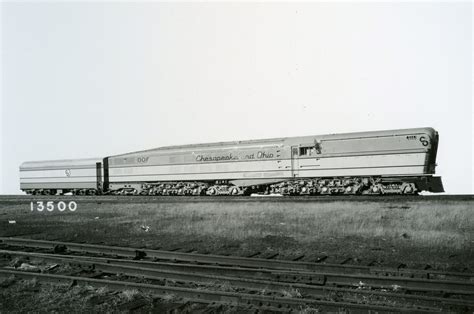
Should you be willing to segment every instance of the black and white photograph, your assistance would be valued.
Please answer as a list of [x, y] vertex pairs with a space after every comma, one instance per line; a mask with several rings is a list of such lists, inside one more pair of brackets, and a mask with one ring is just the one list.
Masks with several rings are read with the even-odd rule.
[[474, 208], [473, 1], [94, 1], [24, 1], [2, 0], [0, 8], [0, 313], [315, 313], [472, 313], [474, 309]]

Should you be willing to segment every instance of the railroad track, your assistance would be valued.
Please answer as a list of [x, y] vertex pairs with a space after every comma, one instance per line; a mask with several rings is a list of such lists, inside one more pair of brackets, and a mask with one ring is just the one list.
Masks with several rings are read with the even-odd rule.
[[109, 274], [119, 274], [144, 278], [154, 280], [171, 280], [192, 283], [203, 283], [226, 282], [233, 286], [250, 290], [255, 289], [277, 292], [290, 288], [298, 290], [301, 294], [319, 298], [324, 298], [331, 294], [342, 294], [389, 299], [400, 302], [420, 302], [427, 306], [434, 302], [442, 304], [451, 308], [462, 306], [469, 306], [470, 300], [453, 299], [420, 295], [413, 295], [370, 290], [358, 290], [325, 286], [323, 282], [318, 285], [301, 284], [289, 282], [283, 278], [274, 278], [272, 271], [257, 269], [240, 269], [236, 272], [234, 268], [226, 267], [199, 265], [185, 265], [172, 263], [146, 262], [130, 260], [110, 259], [97, 257], [75, 256], [60, 256], [53, 254], [11, 251], [1, 250], [0, 254], [9, 256], [26, 258], [30, 260], [37, 259], [58, 263], [79, 265], [83, 268]]
[[328, 196], [324, 195], [314, 196], [224, 196], [129, 196], [102, 195], [98, 196], [82, 196], [64, 195], [60, 196], [26, 195], [0, 195], [0, 203], [10, 204], [37, 201], [78, 201], [86, 203], [174, 203], [190, 202], [192, 203], [201, 202], [291, 202], [327, 202], [340, 201], [363, 202], [384, 202], [391, 201], [395, 202], [404, 201], [419, 201], [423, 202], [438, 201], [474, 201], [474, 195], [432, 195], [428, 196], [412, 195], [390, 195], [370, 196], [358, 195], [354, 196], [348, 195], [332, 195]]
[[[195, 289], [176, 287], [147, 284], [124, 281], [89, 278], [48, 274], [33, 273], [21, 271], [5, 270], [0, 270], [0, 277], [8, 277], [12, 276], [23, 279], [34, 279], [46, 282], [70, 284], [72, 282], [86, 284], [95, 288], [106, 287], [110, 289], [137, 289], [143, 292], [165, 297], [171, 294], [186, 299], [186, 302], [207, 303], [217, 303], [226, 304], [242, 307], [253, 307], [262, 308], [273, 311], [287, 311], [291, 309], [296, 310], [311, 306], [328, 310], [353, 309], [392, 313], [395, 308], [381, 305], [369, 305], [353, 303], [306, 299], [257, 295], [246, 293], [237, 293], [199, 289]], [[418, 307], [415, 311], [430, 313], [438, 309], [431, 307]], [[414, 308], [398, 308], [397, 311], [403, 311], [410, 312]]]
[[[133, 287], [159, 295], [172, 293], [189, 300], [199, 300], [198, 293], [205, 302], [225, 302], [242, 306], [263, 306], [275, 309], [294, 309], [309, 306], [331, 310], [338, 309], [350, 309], [384, 311], [393, 312], [396, 303], [396, 310], [419, 311], [462, 311], [474, 309], [474, 274], [458, 273], [448, 273], [414, 270], [399, 270], [343, 265], [322, 264], [198, 254], [72, 243], [11, 238], [0, 238], [5, 249], [0, 252], [4, 256], [38, 259], [61, 264], [74, 264], [89, 271], [93, 270], [99, 274], [119, 274], [151, 280], [168, 280], [188, 283], [211, 284], [217, 282], [226, 282], [247, 292], [232, 293], [206, 290], [190, 291], [194, 289], [152, 285], [148, 286]], [[101, 279], [95, 279], [90, 282], [85, 279], [74, 279], [78, 276], [51, 277], [47, 274], [42, 274], [37, 279], [64, 281], [76, 280], [95, 286], [106, 286], [119, 288], [116, 280], [113, 285]], [[277, 294], [285, 289], [297, 291], [303, 297], [299, 298], [284, 297]], [[24, 274], [14, 270], [4, 270], [0, 271], [1, 276], [34, 276], [34, 274]], [[30, 249], [61, 253], [55, 254], [40, 252], [24, 252], [25, 247]], [[269, 291], [274, 293], [270, 296], [256, 295], [254, 291]], [[124, 282], [121, 287], [131, 287], [129, 282]], [[117, 258], [98, 256], [98, 254], [112, 256]], [[361, 299], [370, 301], [360, 303]]]

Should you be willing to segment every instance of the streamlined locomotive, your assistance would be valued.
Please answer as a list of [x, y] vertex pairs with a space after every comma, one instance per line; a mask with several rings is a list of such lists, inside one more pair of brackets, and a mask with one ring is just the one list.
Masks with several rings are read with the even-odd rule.
[[172, 146], [134, 152], [102, 158], [31, 162], [25, 162], [20, 167], [20, 188], [28, 194], [60, 194], [71, 193], [81, 195], [111, 194], [118, 195], [248, 195], [253, 193], [293, 195], [344, 194], [415, 194], [421, 191], [444, 192], [441, 178], [434, 176], [438, 143], [438, 133], [432, 128], [409, 129], [282, 138]]

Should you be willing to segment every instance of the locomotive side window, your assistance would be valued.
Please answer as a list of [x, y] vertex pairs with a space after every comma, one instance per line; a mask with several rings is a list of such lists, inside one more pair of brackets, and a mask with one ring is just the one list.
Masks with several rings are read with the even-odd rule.
[[309, 146], [311, 147], [300, 147], [300, 150], [299, 155], [302, 156], [312, 156], [316, 155], [316, 150], [314, 146]]

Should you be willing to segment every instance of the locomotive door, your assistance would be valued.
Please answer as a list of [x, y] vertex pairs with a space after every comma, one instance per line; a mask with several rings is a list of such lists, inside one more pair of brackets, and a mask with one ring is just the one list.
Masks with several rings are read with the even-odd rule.
[[299, 147], [297, 146], [293, 146], [291, 150], [291, 169], [292, 177], [298, 177], [299, 175]]

